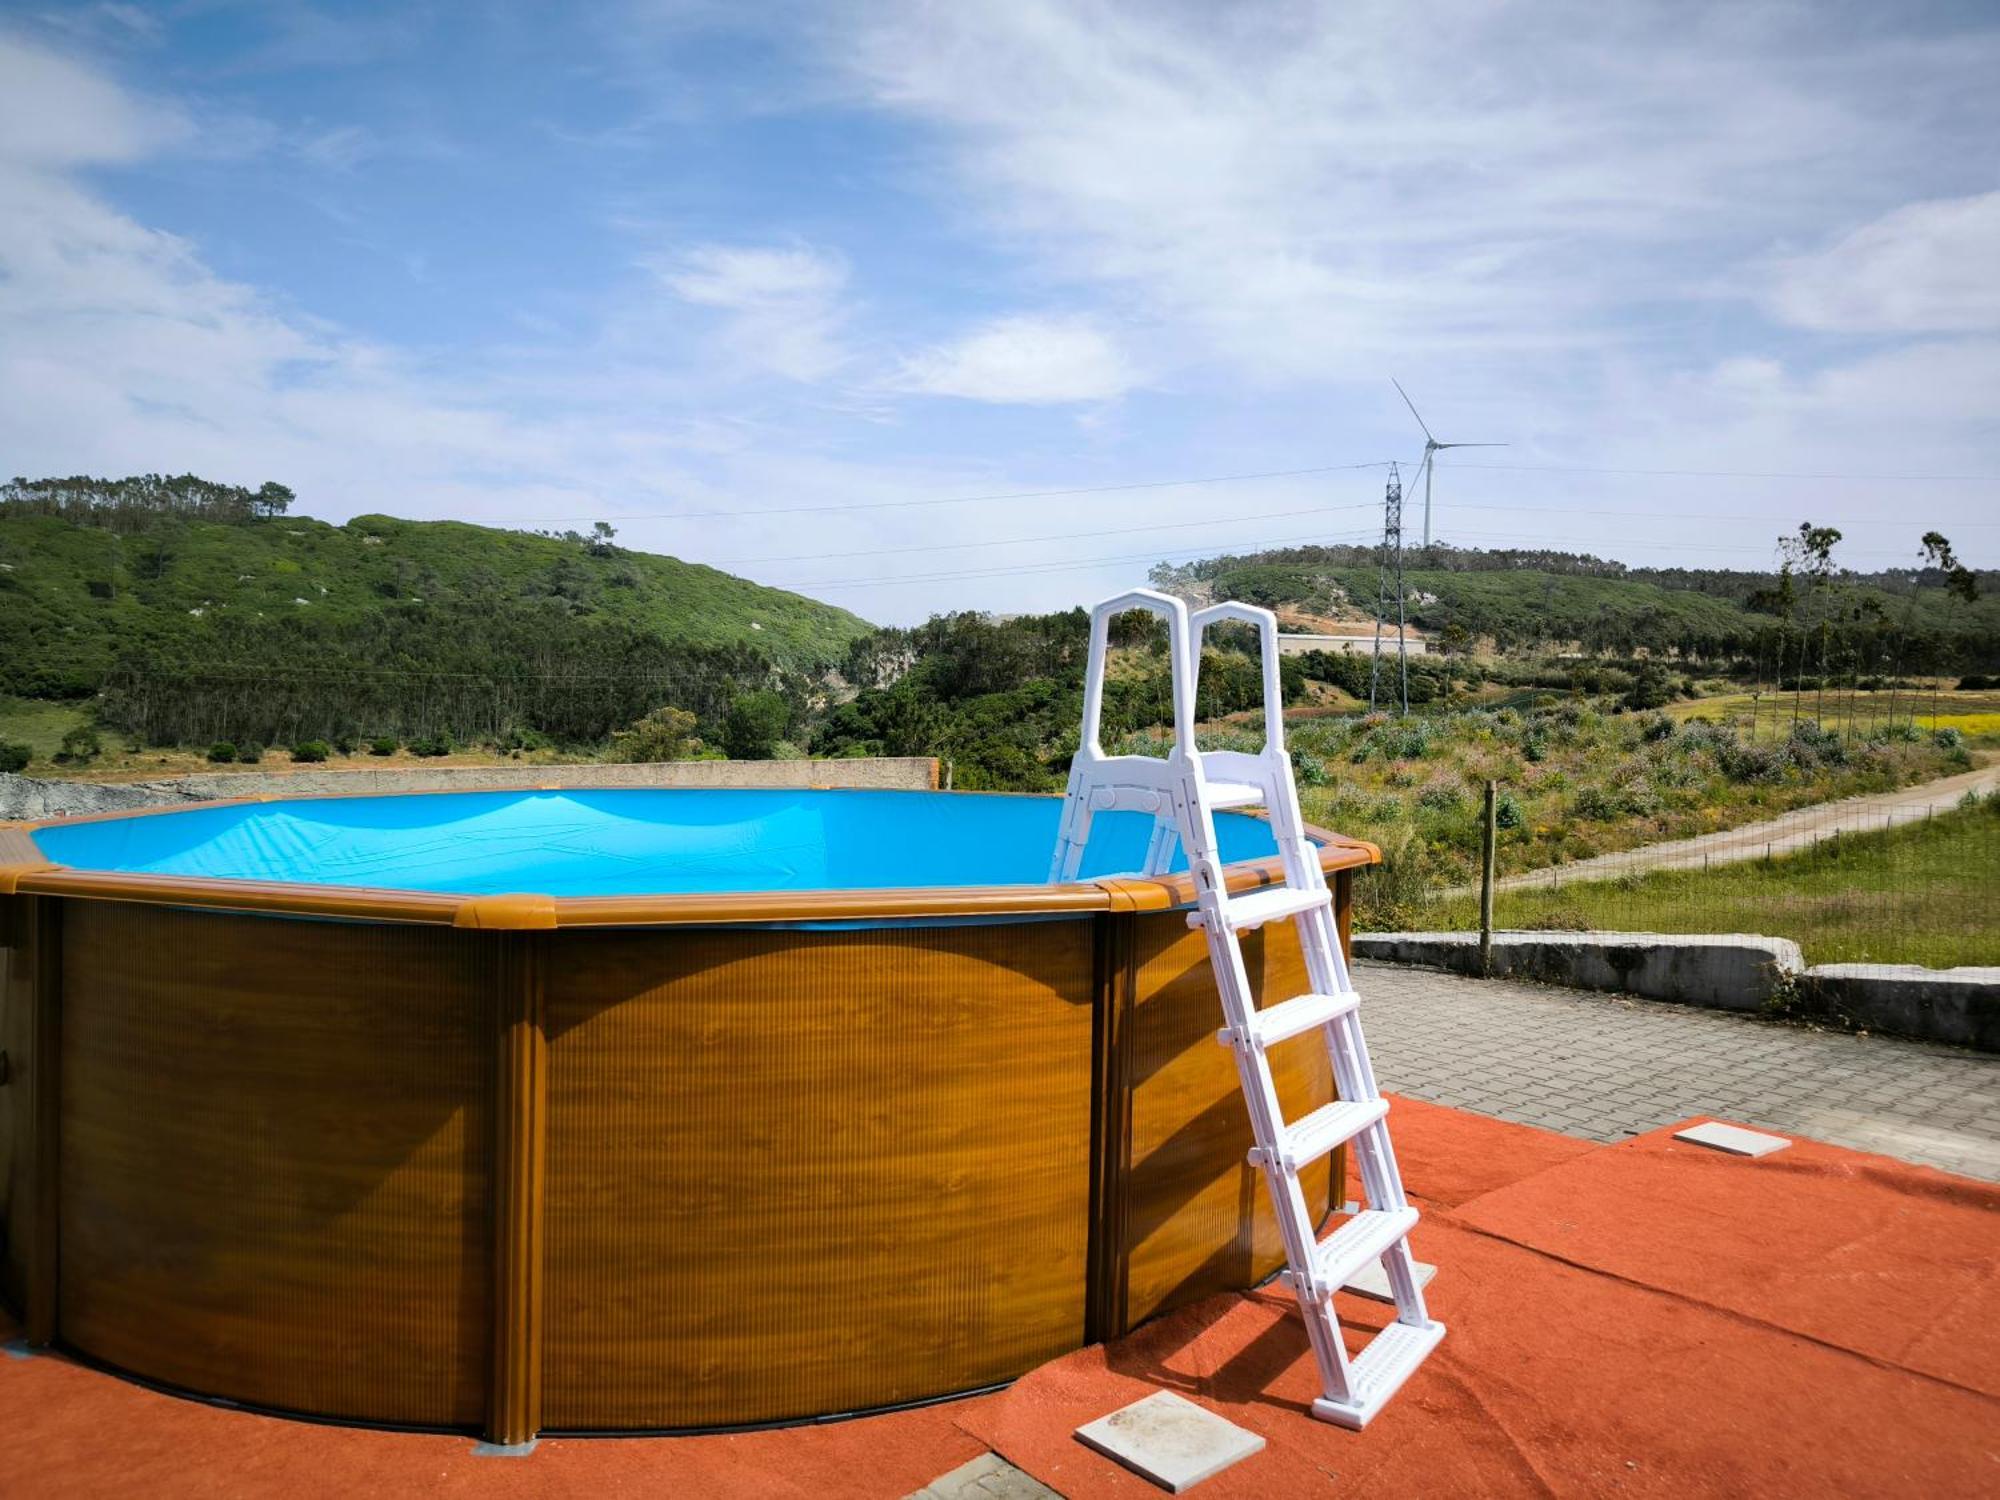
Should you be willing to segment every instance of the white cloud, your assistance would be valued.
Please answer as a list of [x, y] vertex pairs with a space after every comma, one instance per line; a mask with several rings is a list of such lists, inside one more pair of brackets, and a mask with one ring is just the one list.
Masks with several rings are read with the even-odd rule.
[[1138, 383], [1137, 373], [1115, 343], [1089, 320], [1073, 317], [1015, 316], [993, 320], [953, 343], [926, 350], [909, 359], [896, 386], [909, 392], [1004, 404], [1052, 404], [1105, 401], [1121, 395]]
[[699, 244], [641, 261], [676, 298], [726, 315], [721, 336], [722, 347], [738, 370], [775, 373], [800, 383], [821, 380], [848, 361], [839, 336], [847, 315], [841, 299], [848, 279], [847, 265], [839, 256], [803, 245], [784, 247]]
[[766, 311], [822, 302], [840, 292], [847, 279], [846, 267], [838, 258], [803, 247], [779, 248], [712, 245], [691, 246], [672, 258], [652, 262], [661, 279], [681, 298], [702, 305], [741, 311]]
[[130, 162], [184, 138], [188, 129], [185, 119], [172, 107], [135, 97], [99, 75], [47, 49], [0, 32], [0, 162], [51, 169]]
[[1796, 326], [1823, 331], [1877, 333], [1959, 333], [2000, 327], [2000, 190], [1976, 196], [1909, 203], [1857, 229], [1821, 253], [1787, 261], [1771, 299], [1775, 313]]
[[2000, 61], [1995, 35], [1865, 37], [1790, 6], [1572, 5], [1513, 7], [1463, 0], [1431, 8], [1414, 43], [1407, 8], [1390, 4], [1199, 6], [1019, 0], [1004, 6], [867, 5], [829, 24], [820, 42], [870, 103], [933, 128], [950, 202], [1055, 282], [1100, 288], [1177, 341], [1180, 352], [1269, 385], [1378, 378], [1384, 365], [1508, 363], [1508, 384], [1572, 358], [1599, 358], [1638, 304], [1704, 298], [1775, 241], [1905, 186], [1934, 153], [1935, 136], [1914, 113], [1900, 129], [1883, 102], [1921, 93], [1929, 115], [1973, 107]]

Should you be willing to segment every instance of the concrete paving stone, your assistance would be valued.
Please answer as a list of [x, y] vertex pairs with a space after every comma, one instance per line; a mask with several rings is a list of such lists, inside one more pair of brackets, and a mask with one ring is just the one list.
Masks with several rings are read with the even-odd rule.
[[1076, 1437], [1083, 1443], [1177, 1495], [1265, 1448], [1264, 1438], [1175, 1393], [1158, 1390], [1151, 1395], [1076, 1429]]
[[1787, 1149], [1792, 1142], [1784, 1137], [1748, 1129], [1718, 1121], [1709, 1121], [1676, 1132], [1674, 1138], [1733, 1155], [1757, 1158]]
[[1004, 1460], [999, 1455], [988, 1452], [940, 1476], [904, 1500], [1062, 1500], [1060, 1494]]
[[1389, 1089], [1589, 1139], [1610, 1141], [1707, 1113], [2000, 1181], [2000, 1060], [1929, 1044], [1804, 1029], [1753, 1017], [1570, 992], [1507, 980], [1486, 981], [1364, 963], [1357, 966], [1358, 987], [1376, 1000], [1369, 1031], [1378, 1073]]

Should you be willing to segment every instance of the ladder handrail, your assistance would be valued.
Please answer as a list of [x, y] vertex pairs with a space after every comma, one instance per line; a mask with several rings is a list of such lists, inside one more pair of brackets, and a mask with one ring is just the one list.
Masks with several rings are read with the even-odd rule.
[[1178, 598], [1148, 589], [1135, 589], [1099, 603], [1092, 609], [1083, 719], [1078, 755], [1087, 759], [1108, 759], [1101, 744], [1102, 701], [1110, 619], [1134, 609], [1143, 609], [1162, 617], [1167, 625], [1177, 753], [1192, 753], [1194, 747], [1193, 718], [1194, 678], [1188, 662], [1189, 622], [1185, 604]]
[[1189, 624], [1193, 662], [1193, 687], [1197, 692], [1204, 637], [1210, 625], [1230, 621], [1249, 624], [1258, 631], [1263, 683], [1266, 752], [1282, 752], [1284, 748], [1283, 705], [1276, 616], [1271, 610], [1229, 600], [1208, 606], [1191, 613]]

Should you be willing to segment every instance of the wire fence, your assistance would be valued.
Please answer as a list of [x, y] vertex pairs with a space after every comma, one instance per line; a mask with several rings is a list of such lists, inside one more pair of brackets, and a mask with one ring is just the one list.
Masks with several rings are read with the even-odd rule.
[[1787, 821], [1783, 833], [1725, 832], [1458, 884], [1435, 881], [1413, 891], [1409, 873], [1390, 863], [1363, 876], [1357, 886], [1357, 926], [1370, 930], [1479, 931], [1483, 901], [1490, 904], [1492, 930], [1761, 934], [1798, 941], [1809, 963], [1870, 962], [1944, 967], [2000, 965], [2000, 791], [1942, 803], [1910, 801], [1885, 809], [1829, 808]]

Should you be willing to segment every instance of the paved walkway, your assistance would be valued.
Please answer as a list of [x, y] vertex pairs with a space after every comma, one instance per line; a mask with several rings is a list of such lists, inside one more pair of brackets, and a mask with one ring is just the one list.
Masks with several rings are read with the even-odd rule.
[[1386, 1090], [1593, 1140], [1610, 1143], [1693, 1115], [1708, 1114], [2000, 1182], [2000, 1058], [1931, 1045], [1776, 1024], [1730, 1013], [1498, 980], [1480, 980], [1397, 966], [1364, 963], [1355, 966], [1370, 1049]]
[[1970, 790], [1987, 796], [2000, 788], [2000, 763], [1913, 787], [1811, 805], [1772, 819], [1687, 839], [1660, 843], [1500, 878], [1495, 889], [1547, 888], [1572, 881], [1610, 878], [1641, 870], [1700, 868], [1794, 852], [1838, 833], [1873, 832], [1919, 820], [1952, 807]]

